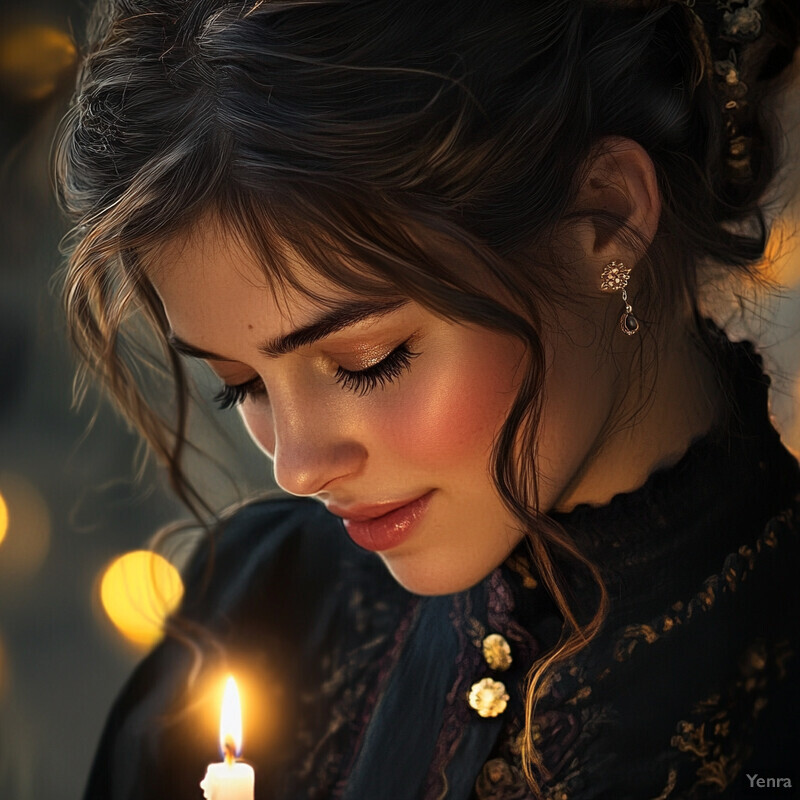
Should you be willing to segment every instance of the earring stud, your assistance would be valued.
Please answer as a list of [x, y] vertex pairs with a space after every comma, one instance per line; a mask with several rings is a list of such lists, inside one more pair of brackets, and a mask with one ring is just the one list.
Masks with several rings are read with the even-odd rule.
[[629, 302], [626, 290], [631, 272], [631, 268], [625, 266], [622, 261], [616, 260], [610, 262], [605, 266], [601, 275], [601, 291], [612, 292], [620, 291], [624, 305], [624, 310], [619, 321], [622, 332], [629, 336], [634, 335], [639, 329], [640, 325]]

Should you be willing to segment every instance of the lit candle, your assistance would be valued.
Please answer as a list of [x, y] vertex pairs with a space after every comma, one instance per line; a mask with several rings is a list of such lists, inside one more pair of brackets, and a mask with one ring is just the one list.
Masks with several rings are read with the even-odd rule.
[[242, 735], [242, 721], [241, 708], [237, 686], [232, 676], [229, 676], [226, 683], [220, 720], [220, 747], [224, 757], [223, 763], [209, 764], [205, 777], [200, 784], [206, 800], [254, 800], [254, 771], [250, 765], [235, 760], [241, 749]]

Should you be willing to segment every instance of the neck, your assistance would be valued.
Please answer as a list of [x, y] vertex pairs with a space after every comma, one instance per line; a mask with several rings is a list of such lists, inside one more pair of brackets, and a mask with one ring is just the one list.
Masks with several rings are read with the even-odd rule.
[[675, 464], [684, 454], [693, 441], [707, 433], [717, 421], [723, 402], [713, 367], [689, 334], [686, 325], [675, 325], [667, 330], [658, 345], [657, 356], [648, 370], [631, 369], [631, 381], [619, 402], [617, 411], [606, 425], [573, 479], [552, 506], [554, 511], [567, 512], [579, 504], [606, 505], [616, 494], [629, 492], [639, 488], [655, 470]]

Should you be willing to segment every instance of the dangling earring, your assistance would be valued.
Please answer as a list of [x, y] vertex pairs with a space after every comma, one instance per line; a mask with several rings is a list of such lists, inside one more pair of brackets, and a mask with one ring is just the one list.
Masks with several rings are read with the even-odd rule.
[[615, 260], [610, 262], [604, 267], [601, 277], [601, 290], [609, 292], [621, 291], [622, 298], [625, 307], [619, 321], [621, 330], [628, 336], [634, 335], [639, 329], [639, 322], [632, 312], [632, 307], [628, 301], [626, 288], [628, 284], [631, 268], [625, 267], [623, 262]]

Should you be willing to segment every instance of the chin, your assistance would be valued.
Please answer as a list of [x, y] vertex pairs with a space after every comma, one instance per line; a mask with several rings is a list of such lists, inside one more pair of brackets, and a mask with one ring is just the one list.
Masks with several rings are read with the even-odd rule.
[[488, 569], [463, 565], [455, 569], [453, 564], [432, 564], [430, 560], [418, 553], [413, 555], [382, 555], [381, 557], [393, 578], [408, 591], [414, 594], [424, 596], [438, 596], [458, 593], [469, 589], [482, 580], [495, 568], [494, 564]]

